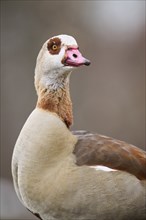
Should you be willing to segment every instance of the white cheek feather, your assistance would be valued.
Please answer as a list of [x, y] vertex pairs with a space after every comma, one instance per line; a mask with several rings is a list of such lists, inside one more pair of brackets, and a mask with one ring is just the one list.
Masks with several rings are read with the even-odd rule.
[[117, 171], [117, 170], [109, 168], [110, 167], [102, 166], [98, 166], [100, 165], [96, 166], [90, 166], [90, 168], [93, 168], [97, 170], [100, 170], [108, 172], [113, 171]]
[[60, 54], [53, 54], [55, 55], [50, 54], [48, 50], [47, 49], [44, 55], [43, 60], [44, 72], [47, 73], [45, 72], [49, 73], [48, 72], [50, 73], [55, 70], [58, 69], [59, 69], [64, 66], [63, 65], [61, 62], [62, 58], [63, 59], [65, 52], [64, 48], [62, 48], [59, 53]]

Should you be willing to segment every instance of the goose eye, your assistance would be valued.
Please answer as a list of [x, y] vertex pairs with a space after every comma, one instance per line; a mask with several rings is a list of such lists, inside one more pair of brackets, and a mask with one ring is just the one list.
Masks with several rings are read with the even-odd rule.
[[57, 45], [55, 43], [52, 47], [52, 50], [55, 51], [58, 49]]

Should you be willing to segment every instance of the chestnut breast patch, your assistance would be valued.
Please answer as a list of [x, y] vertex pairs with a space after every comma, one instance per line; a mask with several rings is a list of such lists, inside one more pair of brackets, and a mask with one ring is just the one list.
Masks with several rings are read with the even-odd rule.
[[54, 54], [59, 54], [59, 53], [61, 49], [61, 40], [57, 37], [50, 39], [47, 45], [48, 51], [51, 53], [49, 54], [56, 55]]

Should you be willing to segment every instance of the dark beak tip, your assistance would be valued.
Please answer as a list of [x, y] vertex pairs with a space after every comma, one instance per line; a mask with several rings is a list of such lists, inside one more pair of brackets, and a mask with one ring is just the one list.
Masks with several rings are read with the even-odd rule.
[[87, 66], [88, 66], [92, 63], [88, 60], [86, 60], [84, 64]]

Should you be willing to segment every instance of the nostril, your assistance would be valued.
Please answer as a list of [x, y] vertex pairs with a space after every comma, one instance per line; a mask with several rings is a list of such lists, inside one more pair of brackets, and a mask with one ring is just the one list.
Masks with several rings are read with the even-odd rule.
[[72, 55], [74, 56], [72, 57], [77, 58], [77, 55], [75, 54]]

